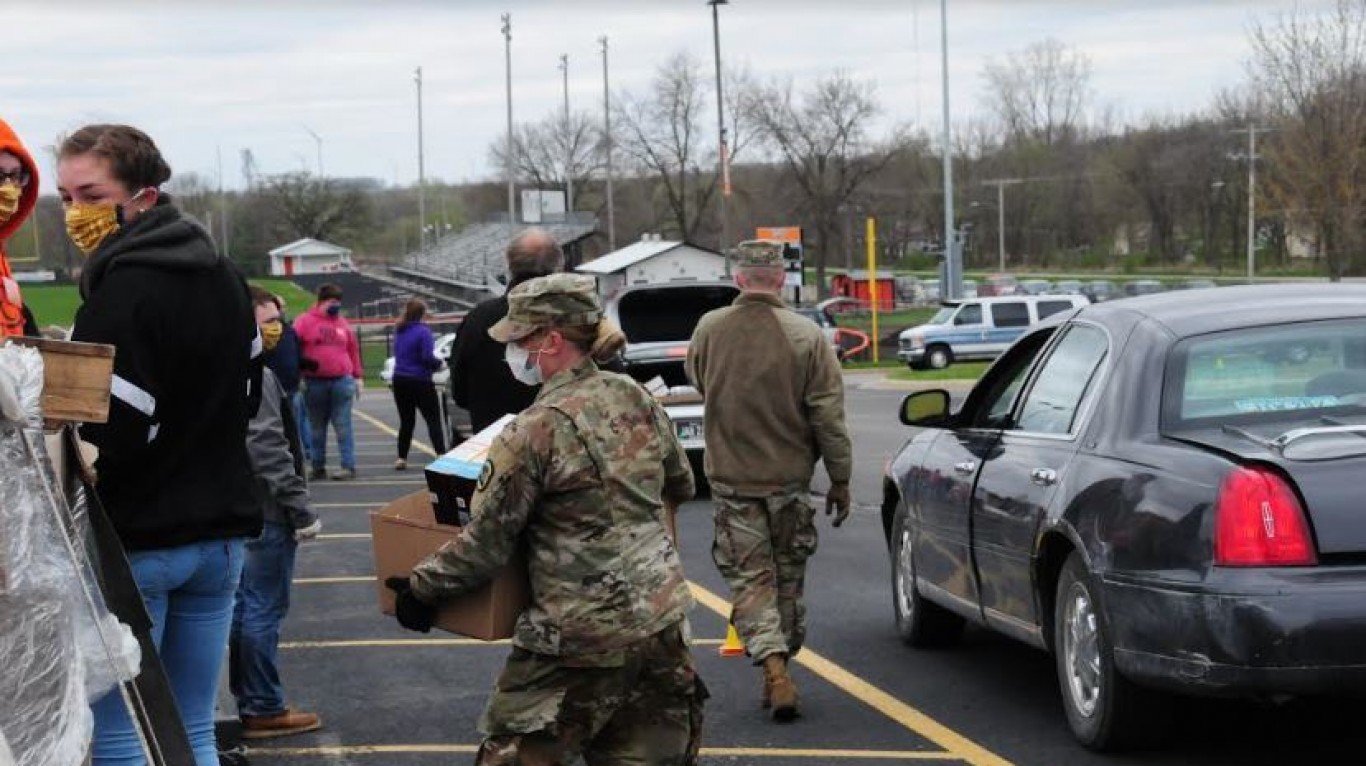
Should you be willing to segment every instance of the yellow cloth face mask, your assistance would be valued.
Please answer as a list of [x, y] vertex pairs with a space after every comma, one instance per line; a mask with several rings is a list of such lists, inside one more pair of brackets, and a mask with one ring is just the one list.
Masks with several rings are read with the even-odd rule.
[[14, 215], [18, 208], [23, 189], [16, 184], [7, 183], [0, 186], [0, 225], [8, 222]]
[[72, 241], [85, 255], [89, 255], [109, 236], [120, 228], [118, 208], [114, 203], [70, 203], [65, 212], [65, 221], [68, 234]]
[[271, 351], [278, 345], [283, 333], [283, 323], [278, 320], [273, 320], [265, 323], [260, 326], [260, 331], [262, 336], [263, 348], [267, 351]]

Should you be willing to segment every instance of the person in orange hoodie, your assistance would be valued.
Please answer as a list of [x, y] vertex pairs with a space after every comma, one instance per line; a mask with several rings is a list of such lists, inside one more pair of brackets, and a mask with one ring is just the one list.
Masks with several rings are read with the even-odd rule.
[[4, 120], [0, 119], [0, 340], [11, 335], [37, 335], [37, 329], [31, 313], [23, 304], [18, 284], [13, 277], [5, 246], [12, 235], [19, 230], [34, 210], [38, 198], [39, 178], [37, 166], [12, 129]]

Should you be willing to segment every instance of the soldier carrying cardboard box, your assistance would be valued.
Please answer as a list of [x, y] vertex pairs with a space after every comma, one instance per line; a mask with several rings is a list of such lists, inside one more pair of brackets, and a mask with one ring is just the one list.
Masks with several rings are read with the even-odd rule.
[[479, 725], [486, 736], [476, 762], [485, 766], [520, 763], [617, 762], [623, 759], [659, 764], [695, 763], [706, 691], [694, 667], [682, 624], [693, 602], [675, 545], [668, 532], [666, 504], [682, 504], [694, 495], [693, 476], [666, 414], [650, 394], [628, 377], [601, 371], [592, 360], [601, 339], [621, 336], [602, 316], [592, 277], [558, 274], [528, 281], [510, 292], [508, 316], [488, 330], [494, 339], [507, 344], [507, 361], [517, 378], [542, 387], [533, 405], [507, 426], [494, 442], [474, 496], [472, 520], [456, 540], [417, 565], [409, 578], [393, 577], [385, 583], [397, 592], [397, 617], [407, 628], [429, 630], [438, 604], [482, 586], [522, 544], [527, 557], [532, 599], [518, 620], [510, 655]]

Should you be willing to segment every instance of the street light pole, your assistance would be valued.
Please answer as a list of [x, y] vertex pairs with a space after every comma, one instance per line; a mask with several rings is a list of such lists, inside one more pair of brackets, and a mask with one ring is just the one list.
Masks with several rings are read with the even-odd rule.
[[566, 144], [566, 212], [572, 214], [574, 209], [573, 202], [574, 195], [573, 182], [574, 139], [572, 135], [568, 79], [569, 66], [567, 53], [560, 56], [560, 65], [563, 75], [564, 117], [564, 133]]
[[426, 244], [425, 176], [423, 122], [422, 87], [422, 66], [415, 68], [414, 80], [416, 85], [417, 103], [418, 155], [418, 173], [419, 230], [418, 251], [424, 250]]
[[507, 109], [507, 136], [506, 159], [507, 189], [507, 206], [510, 230], [516, 226], [515, 204], [515, 146], [513, 128], [512, 81], [511, 74], [511, 13], [503, 13], [502, 18], [502, 32], [505, 38], [506, 105]]
[[961, 295], [961, 256], [956, 243], [957, 236], [954, 227], [954, 212], [950, 107], [948, 48], [947, 0], [941, 0], [941, 31], [943, 126], [942, 136], [943, 146], [944, 210], [945, 290], [941, 291], [946, 298], [955, 299]]
[[721, 177], [721, 194], [719, 198], [720, 231], [719, 240], [719, 248], [724, 255], [725, 275], [729, 278], [731, 271], [731, 258], [728, 249], [728, 217], [727, 204], [730, 193], [730, 185], [727, 140], [725, 122], [719, 27], [719, 5], [728, 4], [728, 0], [706, 0], [712, 9], [713, 21], [715, 68], [716, 82], [718, 135], [719, 147], [719, 173]]
[[607, 207], [609, 252], [616, 250], [613, 185], [613, 152], [611, 128], [611, 115], [608, 62], [608, 36], [603, 36], [598, 39], [601, 44], [603, 63], [604, 113], [604, 141], [606, 177], [606, 203]]
[[304, 130], [309, 133], [316, 142], [317, 160], [317, 171], [320, 179], [324, 177], [323, 165], [322, 138], [308, 126], [304, 125]]

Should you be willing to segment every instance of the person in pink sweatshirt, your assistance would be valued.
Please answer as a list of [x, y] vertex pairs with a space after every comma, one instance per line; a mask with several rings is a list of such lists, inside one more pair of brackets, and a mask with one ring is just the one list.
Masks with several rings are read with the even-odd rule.
[[310, 479], [326, 478], [326, 430], [329, 422], [335, 430], [342, 468], [331, 476], [335, 480], [349, 480], [356, 476], [354, 440], [352, 428], [352, 404], [364, 388], [357, 334], [341, 314], [342, 290], [337, 284], [325, 283], [318, 288], [316, 304], [293, 323], [301, 345], [305, 403], [311, 428], [310, 460], [311, 464]]

